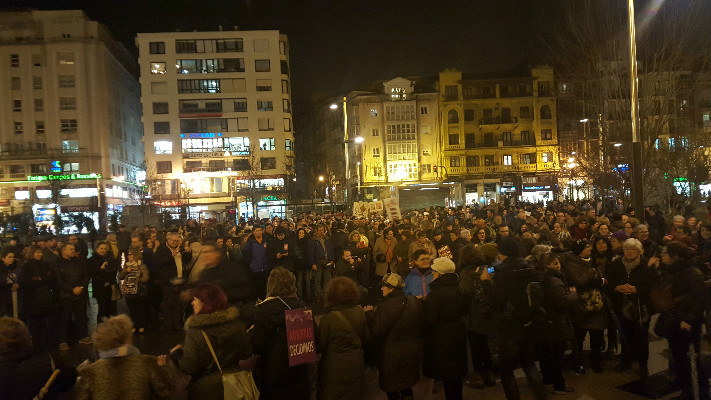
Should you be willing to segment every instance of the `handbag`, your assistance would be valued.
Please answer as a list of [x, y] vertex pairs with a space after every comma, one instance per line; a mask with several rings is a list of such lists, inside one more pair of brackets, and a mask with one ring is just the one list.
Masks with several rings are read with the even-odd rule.
[[593, 313], [599, 311], [603, 309], [603, 300], [601, 291], [596, 288], [590, 290], [579, 292], [579, 297], [578, 308], [580, 312], [584, 314], [589, 313]]
[[200, 330], [207, 344], [213, 358], [220, 372], [223, 386], [224, 400], [258, 400], [260, 393], [257, 388], [251, 372], [243, 370], [232, 372], [225, 372], [223, 371], [208, 337], [204, 330]]

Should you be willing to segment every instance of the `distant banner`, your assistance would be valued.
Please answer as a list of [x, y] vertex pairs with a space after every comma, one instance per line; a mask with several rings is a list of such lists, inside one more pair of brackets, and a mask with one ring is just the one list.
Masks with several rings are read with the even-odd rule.
[[289, 365], [293, 366], [316, 361], [317, 357], [315, 345], [314, 326], [312, 310], [308, 308], [300, 308], [302, 309], [285, 310], [285, 317], [288, 347]]
[[382, 214], [384, 208], [382, 202], [378, 201], [374, 202], [354, 202], [353, 207], [353, 215], [357, 217], [366, 217], [372, 214]]
[[387, 214], [387, 217], [391, 220], [398, 219], [402, 219], [399, 204], [399, 197], [392, 197], [383, 200], [383, 204]]

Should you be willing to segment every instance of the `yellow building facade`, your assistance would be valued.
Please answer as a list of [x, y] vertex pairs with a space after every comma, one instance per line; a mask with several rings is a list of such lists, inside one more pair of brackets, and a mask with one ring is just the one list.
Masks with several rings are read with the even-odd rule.
[[462, 187], [459, 204], [487, 203], [492, 200], [497, 201], [505, 197], [535, 202], [552, 200], [557, 193], [557, 174], [560, 170], [554, 73], [551, 67], [542, 66], [532, 68], [525, 72], [502, 74], [498, 76], [481, 76], [470, 75], [457, 70], [447, 70], [439, 74], [439, 119], [441, 151], [441, 160], [436, 173], [445, 180], [460, 182]]

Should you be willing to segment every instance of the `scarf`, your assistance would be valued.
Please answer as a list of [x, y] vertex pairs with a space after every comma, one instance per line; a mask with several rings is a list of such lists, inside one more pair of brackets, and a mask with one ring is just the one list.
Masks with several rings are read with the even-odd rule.
[[640, 262], [641, 258], [642, 257], [638, 257], [633, 260], [629, 261], [623, 257], [622, 256], [621, 260], [623, 264], [624, 265], [628, 276], [634, 268], [638, 266]]
[[118, 357], [123, 357], [140, 354], [139, 349], [132, 345], [127, 344], [119, 347], [103, 351], [99, 351], [99, 358], [104, 359]]

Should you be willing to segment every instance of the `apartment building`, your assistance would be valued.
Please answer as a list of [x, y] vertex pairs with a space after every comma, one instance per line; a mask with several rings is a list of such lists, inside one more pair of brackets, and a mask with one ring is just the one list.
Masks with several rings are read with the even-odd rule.
[[459, 182], [461, 186], [460, 197], [454, 199], [456, 204], [482, 204], [506, 198], [538, 202], [553, 200], [557, 193], [557, 175], [560, 170], [558, 147], [556, 99], [553, 69], [546, 66], [538, 66], [524, 70], [490, 74], [470, 74], [455, 70], [445, 70], [439, 74], [439, 109], [442, 166], [444, 179]]
[[[103, 226], [107, 215], [121, 211], [124, 205], [134, 204], [142, 191], [137, 182], [141, 177], [143, 154], [140, 91], [135, 60], [123, 46], [115, 40], [105, 26], [91, 20], [80, 10], [52, 11], [24, 10], [0, 11], [0, 90], [4, 95], [0, 97], [0, 212], [13, 214], [33, 212], [36, 224], [53, 226], [54, 214], [60, 212], [64, 219], [77, 212], [93, 219], [95, 227]], [[73, 228], [67, 218], [65, 233]]]
[[144, 137], [147, 171], [153, 199], [166, 210], [182, 217], [201, 218], [217, 217], [236, 208], [240, 216], [261, 216], [284, 215], [287, 200], [286, 188], [293, 179], [294, 151], [289, 69], [289, 46], [287, 37], [277, 31], [220, 31], [210, 32], [139, 33], [136, 40], [139, 51], [140, 79], [145, 130]]

